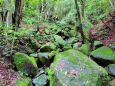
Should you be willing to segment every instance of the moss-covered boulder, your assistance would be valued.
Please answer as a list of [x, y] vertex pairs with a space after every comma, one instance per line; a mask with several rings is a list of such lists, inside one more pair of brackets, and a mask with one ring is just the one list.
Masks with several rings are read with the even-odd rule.
[[17, 70], [23, 73], [30, 75], [35, 75], [37, 71], [38, 67], [37, 66], [36, 61], [34, 57], [31, 57], [23, 53], [17, 52], [14, 57], [14, 63], [16, 66]]
[[18, 80], [17, 81], [17, 86], [30, 86], [31, 80], [31, 79], [27, 77], [23, 77], [25, 78], [22, 78]]
[[53, 43], [49, 42], [41, 46], [40, 51], [43, 52], [50, 52], [56, 49], [56, 47]]
[[106, 63], [110, 64], [108, 63], [115, 63], [115, 51], [112, 50], [112, 49], [105, 46], [104, 46], [102, 47], [101, 47], [91, 52], [91, 54], [96, 61], [97, 59], [99, 63], [99, 61], [105, 63]]
[[55, 58], [54, 61], [51, 66], [50, 69], [49, 75], [50, 79], [50, 86], [108, 86], [108, 75], [105, 69], [96, 64], [96, 63], [89, 58], [87, 56], [80, 52], [76, 50], [71, 49], [69, 50], [68, 50], [64, 52], [58, 53]]

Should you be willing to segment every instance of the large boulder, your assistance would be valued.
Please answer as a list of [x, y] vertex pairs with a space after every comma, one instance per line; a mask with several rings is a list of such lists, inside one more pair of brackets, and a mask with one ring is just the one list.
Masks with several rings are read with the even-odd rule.
[[72, 49], [65, 51], [57, 54], [50, 68], [49, 76], [50, 78], [50, 86], [108, 86], [108, 75], [105, 69], [98, 65], [93, 61], [85, 55], [79, 51]]
[[17, 52], [14, 57], [14, 63], [16, 66], [17, 70], [22, 72], [23, 73], [30, 75], [35, 75], [37, 73], [37, 69], [38, 69], [36, 61], [34, 57], [31, 57], [23, 53]]
[[111, 63], [115, 63], [115, 50], [114, 52], [111, 48], [104, 46], [102, 47], [101, 47], [91, 52], [91, 54], [96, 61], [97, 59], [97, 62], [104, 63], [102, 64], [107, 65]]

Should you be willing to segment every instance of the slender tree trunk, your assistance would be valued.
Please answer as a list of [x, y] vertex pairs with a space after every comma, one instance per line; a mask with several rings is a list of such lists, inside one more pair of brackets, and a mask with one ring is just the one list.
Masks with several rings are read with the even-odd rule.
[[8, 1], [3, 1], [3, 4], [1, 14], [0, 12], [2, 19], [3, 27], [5, 26], [9, 26], [7, 24], [8, 13], [8, 9], [6, 9], [8, 4]]
[[12, 22], [14, 26], [18, 28], [18, 26], [19, 28], [22, 20], [23, 13], [22, 15], [23, 7], [24, 3], [23, 5], [23, 0], [16, 0], [15, 3], [15, 11], [12, 17]]
[[80, 33], [82, 40], [83, 44], [85, 40], [85, 37], [82, 26], [82, 14], [80, 13], [80, 9], [78, 4], [78, 0], [75, 0], [76, 10], [77, 11], [76, 16], [76, 23], [77, 21], [79, 25], [78, 26], [77, 28], [76, 26], [77, 31]]
[[84, 19], [86, 15], [85, 11], [85, 7], [86, 3], [85, 4], [86, 1], [85, 0], [81, 0], [82, 10], [82, 16]]

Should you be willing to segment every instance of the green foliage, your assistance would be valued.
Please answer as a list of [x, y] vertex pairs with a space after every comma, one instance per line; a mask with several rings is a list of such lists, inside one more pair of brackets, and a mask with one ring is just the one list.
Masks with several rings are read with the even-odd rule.
[[53, 79], [54, 75], [54, 71], [50, 69], [48, 69], [48, 78], [50, 82], [50, 86], [54, 86], [53, 85], [54, 77]]
[[91, 21], [93, 18], [93, 21], [100, 21], [98, 20], [102, 19], [107, 16], [107, 14], [111, 11], [112, 11], [109, 1], [109, 0], [104, 1], [106, 0], [87, 0], [86, 12], [88, 17], [88, 19], [89, 17]]
[[0, 8], [3, 4], [3, 0], [0, 0]]
[[1, 39], [0, 43], [0, 47], [1, 45], [3, 49], [4, 47], [4, 52], [2, 53], [6, 56], [10, 56], [12, 53], [12, 51], [14, 51], [18, 49], [19, 48], [18, 45], [19, 47], [18, 40], [22, 40], [23, 38], [26, 39], [24, 38], [28, 39], [30, 39], [28, 38], [32, 35], [30, 35], [32, 31], [28, 29], [22, 28], [19, 29], [19, 31], [16, 31], [11, 28], [13, 27], [7, 27], [9, 28], [5, 27], [2, 27], [1, 25], [0, 30], [0, 34], [1, 32], [0, 37], [0, 41]]
[[64, 45], [66, 45], [66, 41], [64, 41], [62, 37], [57, 35], [55, 35], [54, 38], [57, 44]]

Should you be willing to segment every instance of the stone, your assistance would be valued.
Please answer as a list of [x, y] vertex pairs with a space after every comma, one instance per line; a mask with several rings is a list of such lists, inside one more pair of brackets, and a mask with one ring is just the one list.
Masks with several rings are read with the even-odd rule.
[[100, 48], [98, 47], [103, 46], [102, 42], [100, 41], [94, 41], [94, 48]]
[[41, 46], [40, 51], [41, 52], [50, 52], [56, 49], [56, 46], [52, 43], [49, 42]]
[[46, 74], [42, 74], [37, 77], [33, 79], [33, 82], [34, 86], [46, 86], [46, 85], [48, 81], [48, 76]]
[[108, 74], [106, 70], [97, 64], [85, 55], [79, 51], [77, 50], [72, 49], [65, 51], [57, 54], [54, 59], [54, 61], [51, 65], [50, 68], [50, 72], [48, 73], [50, 78], [50, 86], [108, 86]]
[[37, 58], [38, 56], [38, 54], [37, 53], [33, 53], [29, 55], [32, 57]]
[[111, 48], [104, 46], [102, 47], [101, 47], [91, 52], [91, 54], [96, 61], [97, 59], [99, 63], [100, 60], [100, 62], [108, 64], [115, 63], [115, 50], [114, 52]]
[[115, 76], [115, 64], [111, 64], [106, 67], [108, 68], [106, 68], [109, 74]]
[[25, 74], [31, 75], [35, 75], [37, 71], [38, 68], [37, 65], [36, 61], [34, 57], [31, 57], [23, 53], [17, 52], [14, 56], [14, 63], [16, 66], [17, 70]]
[[48, 52], [44, 52], [42, 53], [38, 53], [38, 57], [39, 61], [43, 64], [46, 64], [49, 59], [49, 53]]

